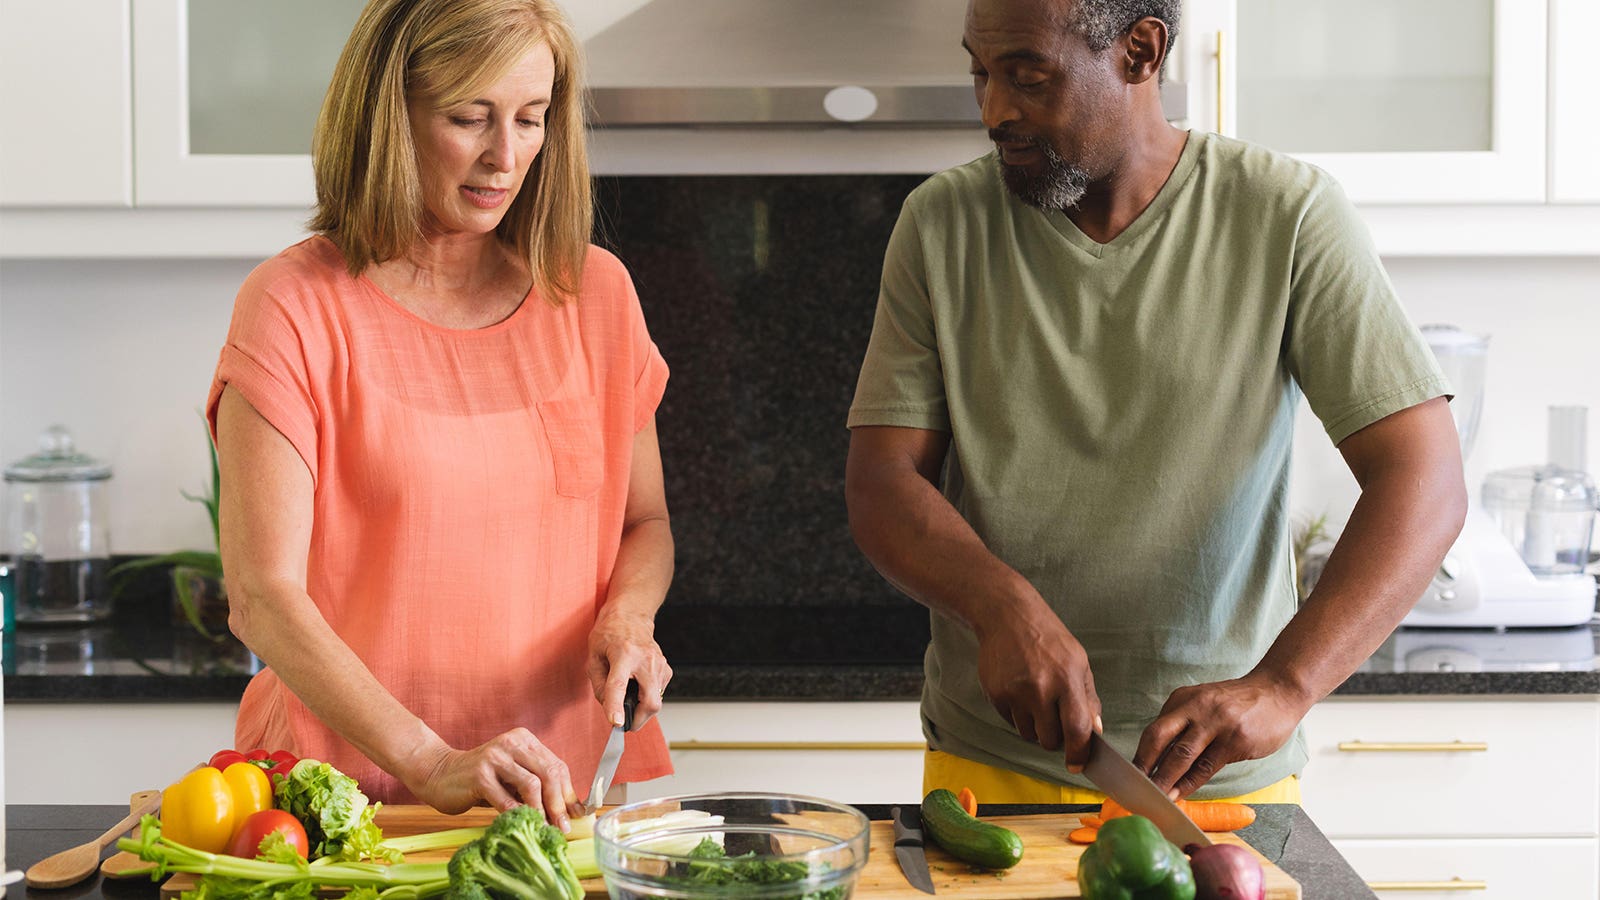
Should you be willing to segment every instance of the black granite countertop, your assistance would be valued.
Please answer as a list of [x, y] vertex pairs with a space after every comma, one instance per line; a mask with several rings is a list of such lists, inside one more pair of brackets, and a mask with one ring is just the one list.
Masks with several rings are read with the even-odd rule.
[[[912, 700], [919, 696], [922, 679], [921, 656], [928, 629], [926, 612], [908, 601], [901, 607], [774, 607], [662, 609], [657, 635], [676, 671], [668, 696], [677, 701], [785, 700], [789, 701]], [[216, 644], [144, 606], [126, 604], [105, 624], [74, 628], [22, 629], [4, 636], [4, 697], [6, 702], [236, 702], [259, 662], [231, 638]], [[1400, 629], [1334, 693], [1341, 695], [1600, 695], [1600, 623], [1570, 628], [1514, 629]]]
[[[1237, 834], [1254, 848], [1301, 884], [1304, 900], [1354, 900], [1375, 896], [1300, 807], [1289, 805], [1256, 805], [1258, 821]], [[95, 838], [127, 812], [124, 807], [88, 805], [12, 805], [6, 807], [6, 868], [25, 869], [44, 857]], [[107, 880], [97, 876], [69, 888], [45, 891], [19, 885], [12, 888], [13, 896], [55, 900], [75, 900], [88, 897], [145, 898], [157, 896], [156, 884], [145, 880]], [[1094, 808], [1086, 806], [982, 806], [980, 815], [1010, 815], [1034, 813], [1078, 812]], [[873, 819], [888, 819], [890, 807], [881, 805], [860, 805], [860, 809]]]

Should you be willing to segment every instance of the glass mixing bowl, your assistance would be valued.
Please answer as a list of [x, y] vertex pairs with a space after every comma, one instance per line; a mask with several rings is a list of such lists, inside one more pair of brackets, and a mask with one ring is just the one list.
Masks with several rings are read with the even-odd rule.
[[785, 900], [847, 900], [868, 857], [870, 826], [866, 817], [856, 808], [819, 798], [769, 793], [723, 793], [674, 796], [624, 805], [601, 815], [594, 828], [597, 860], [612, 900], [642, 900], [646, 898]]

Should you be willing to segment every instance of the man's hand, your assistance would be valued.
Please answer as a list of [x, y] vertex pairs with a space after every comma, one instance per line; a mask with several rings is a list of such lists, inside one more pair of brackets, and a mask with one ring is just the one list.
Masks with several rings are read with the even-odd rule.
[[1037, 742], [1047, 750], [1062, 750], [1068, 770], [1077, 773], [1088, 760], [1090, 732], [1099, 724], [1101, 710], [1085, 650], [1055, 614], [1038, 597], [1012, 614], [999, 616], [975, 630], [979, 641], [978, 670], [982, 690], [1002, 717], [1010, 721], [1024, 739]]
[[1311, 706], [1286, 685], [1276, 684], [1263, 674], [1253, 673], [1238, 679], [1183, 687], [1173, 692], [1157, 718], [1144, 730], [1132, 764], [1149, 774], [1156, 786], [1169, 793], [1175, 787], [1179, 798], [1189, 796], [1231, 762], [1265, 757], [1282, 747]]

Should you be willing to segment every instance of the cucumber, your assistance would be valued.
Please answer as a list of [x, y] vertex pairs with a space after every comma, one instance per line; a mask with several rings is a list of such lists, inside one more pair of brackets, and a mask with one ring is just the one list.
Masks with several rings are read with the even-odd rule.
[[957, 859], [985, 868], [1004, 869], [1014, 866], [1022, 859], [1023, 843], [1015, 832], [977, 819], [963, 810], [956, 795], [948, 790], [940, 788], [930, 791], [920, 804], [923, 831], [941, 847]]

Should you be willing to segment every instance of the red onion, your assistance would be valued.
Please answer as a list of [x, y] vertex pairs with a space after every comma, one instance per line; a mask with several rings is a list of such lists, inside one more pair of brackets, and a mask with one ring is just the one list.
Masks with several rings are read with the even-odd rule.
[[1236, 844], [1220, 843], [1204, 847], [1194, 843], [1185, 846], [1184, 851], [1190, 858], [1196, 889], [1195, 900], [1265, 900], [1264, 876], [1260, 864], [1248, 850]]

